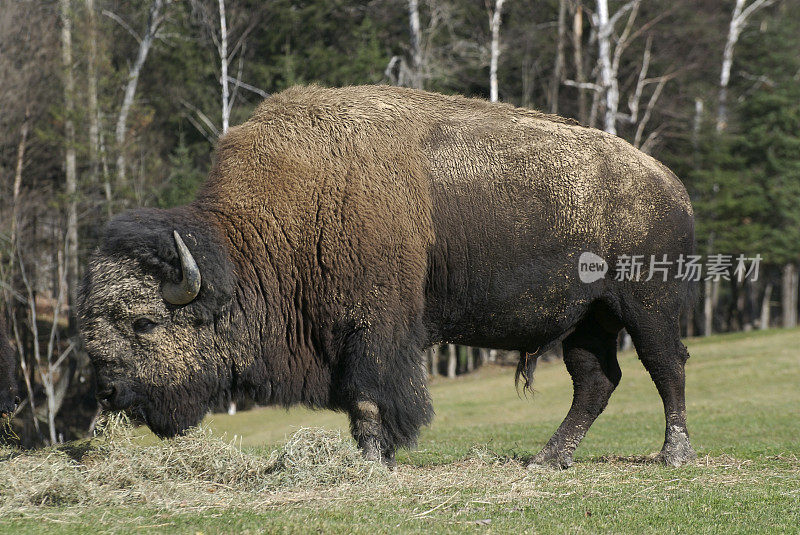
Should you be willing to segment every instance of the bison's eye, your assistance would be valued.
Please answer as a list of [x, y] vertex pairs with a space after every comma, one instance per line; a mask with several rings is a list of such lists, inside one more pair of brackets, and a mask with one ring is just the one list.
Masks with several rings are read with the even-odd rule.
[[141, 317], [136, 319], [133, 323], [133, 330], [138, 334], [146, 334], [152, 332], [157, 325], [158, 324], [148, 317]]

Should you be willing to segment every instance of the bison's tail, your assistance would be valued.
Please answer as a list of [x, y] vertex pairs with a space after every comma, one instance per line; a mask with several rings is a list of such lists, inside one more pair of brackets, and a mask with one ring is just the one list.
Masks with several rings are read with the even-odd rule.
[[519, 391], [520, 378], [524, 380], [523, 389], [523, 393], [533, 393], [533, 379], [539, 356], [539, 351], [538, 349], [532, 353], [526, 350], [520, 350], [520, 356], [515, 375], [515, 388]]

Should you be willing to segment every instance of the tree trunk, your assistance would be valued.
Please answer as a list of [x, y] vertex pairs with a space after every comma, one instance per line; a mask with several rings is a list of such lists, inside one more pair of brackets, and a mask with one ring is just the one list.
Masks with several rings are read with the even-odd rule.
[[466, 372], [469, 373], [474, 371], [475, 365], [475, 350], [471, 347], [466, 347]]
[[[78, 277], [77, 181], [75, 131], [74, 119], [75, 111], [74, 95], [75, 87], [72, 54], [71, 9], [69, 0], [60, 0], [60, 12], [62, 28], [61, 36], [62, 54], [62, 65], [64, 77], [65, 131], [65, 191], [67, 203], [67, 245], [66, 249], [67, 259], [67, 286], [70, 305], [74, 306], [77, 301]], [[71, 322], [75, 314], [70, 314]]]
[[795, 263], [788, 263], [783, 267], [782, 278], [782, 323], [784, 328], [793, 328], [797, 326], [798, 290], [798, 272]]
[[423, 89], [422, 74], [422, 61], [420, 21], [419, 17], [418, 0], [409, 0], [409, 22], [411, 53], [411, 86], [418, 89]]
[[718, 104], [716, 127], [717, 132], [722, 132], [727, 128], [728, 114], [727, 102], [728, 98], [728, 88], [734, 55], [734, 49], [749, 17], [762, 8], [773, 4], [777, 0], [756, 0], [746, 7], [747, 0], [735, 0], [734, 8], [723, 53], [723, 59], [720, 74]]
[[713, 326], [713, 284], [711, 280], [706, 280], [704, 283], [704, 314], [703, 318], [704, 322], [703, 336], [709, 336], [712, 334]]
[[554, 114], [558, 113], [558, 102], [560, 85], [563, 80], [564, 62], [564, 52], [566, 36], [566, 24], [567, 0], [559, 0], [558, 31], [557, 35], [556, 58], [549, 93], [550, 107], [549, 105], [550, 113]]
[[18, 143], [12, 197], [11, 232], [10, 230], [11, 256], [10, 263], [14, 264], [14, 256], [16, 249], [16, 232], [19, 214], [19, 198], [24, 167], [25, 154], [27, 147], [27, 142], [29, 130], [30, 112], [30, 105], [26, 103], [25, 116], [20, 131], [20, 139]]
[[448, 358], [447, 373], [447, 377], [452, 379], [456, 377], [457, 365], [457, 352], [455, 344], [448, 344]]
[[229, 93], [228, 70], [228, 35], [224, 0], [218, 0], [219, 7], [220, 35], [219, 51], [221, 72], [220, 81], [222, 88], [221, 95], [222, 103], [222, 134], [226, 133], [229, 127], [229, 116], [231, 107], [229, 103], [230, 97]]
[[727, 127], [727, 90], [730, 78], [730, 74], [733, 61], [733, 54], [735, 45], [738, 40], [741, 29], [741, 14], [746, 0], [736, 0], [723, 53], [723, 57], [720, 75], [716, 128], [717, 132], [721, 132]]
[[612, 72], [611, 53], [611, 46], [610, 42], [613, 30], [609, 17], [608, 4], [607, 0], [597, 0], [597, 17], [598, 61], [600, 84], [604, 92], [605, 107], [603, 129], [612, 134], [616, 134], [616, 120], [619, 97], [619, 91], [615, 77]]
[[498, 102], [498, 90], [497, 73], [500, 51], [500, 28], [503, 4], [505, 0], [495, 0], [495, 6], [490, 21], [490, 28], [492, 37], [491, 44], [490, 73], [490, 102]]
[[431, 377], [435, 377], [439, 375], [438, 367], [439, 359], [438, 346], [434, 346], [428, 349], [428, 355], [430, 374]]
[[700, 98], [695, 98], [695, 110], [692, 128], [692, 146], [695, 152], [697, 152], [699, 148], [699, 142], [703, 116], [704, 112], [704, 100]]
[[765, 287], [764, 293], [761, 304], [760, 321], [759, 327], [761, 330], [765, 330], [769, 328], [771, 319], [771, 299], [773, 288], [773, 284], [770, 280]]
[[586, 89], [579, 85], [586, 82], [582, 48], [583, 30], [583, 25], [582, 6], [580, 0], [575, 1], [575, 9], [573, 19], [573, 61], [575, 65], [576, 73], [576, 80], [579, 84], [578, 91], [578, 98], [579, 120], [584, 125], [588, 124]]
[[99, 171], [99, 117], [98, 94], [97, 53], [97, 27], [94, 0], [85, 0], [88, 21], [89, 43], [89, 48], [87, 64], [87, 90], [89, 129], [88, 138], [90, 180], [93, 184], [97, 182]]
[[126, 174], [126, 165], [125, 146], [127, 131], [127, 119], [134, 100], [140, 74], [149, 52], [161, 21], [161, 12], [164, 5], [164, 0], [152, 0], [145, 32], [141, 39], [136, 59], [129, 72], [125, 88], [123, 100], [118, 114], [115, 131], [115, 139], [117, 146], [117, 180], [120, 185], [124, 185], [127, 181]]

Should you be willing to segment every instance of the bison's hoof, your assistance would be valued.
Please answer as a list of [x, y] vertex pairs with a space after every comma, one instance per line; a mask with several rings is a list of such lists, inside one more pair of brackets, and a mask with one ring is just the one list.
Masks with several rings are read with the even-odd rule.
[[368, 438], [367, 439], [358, 441], [364, 460], [372, 462], [382, 462], [382, 457], [379, 443], [376, 439]]
[[668, 466], [675, 467], [679, 467], [691, 462], [697, 458], [697, 455], [690, 445], [688, 448], [677, 450], [671, 448], [662, 450], [657, 456], [658, 460]]
[[573, 460], [571, 455], [563, 454], [542, 450], [542, 451], [529, 460], [526, 465], [526, 468], [530, 470], [561, 470], [566, 469], [572, 466]]
[[383, 451], [382, 461], [386, 468], [391, 471], [395, 470], [396, 466], [395, 454], [394, 451], [391, 452]]
[[661, 451], [656, 458], [667, 466], [678, 467], [682, 466], [696, 459], [697, 455], [691, 445], [685, 432], [677, 432], [670, 436], [664, 445]]

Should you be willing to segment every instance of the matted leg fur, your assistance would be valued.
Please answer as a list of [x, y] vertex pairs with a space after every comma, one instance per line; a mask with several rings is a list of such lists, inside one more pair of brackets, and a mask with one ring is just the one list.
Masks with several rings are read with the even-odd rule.
[[690, 355], [681, 341], [678, 321], [656, 316], [639, 315], [637, 320], [626, 325], [630, 333], [640, 359], [652, 378], [663, 401], [666, 422], [665, 439], [659, 458], [667, 465], [680, 466], [696, 458], [696, 454], [690, 443], [686, 420], [685, 391], [685, 364]]
[[360, 331], [350, 336], [346, 349], [346, 358], [342, 368], [344, 372], [339, 378], [339, 391], [340, 405], [347, 409], [350, 416], [352, 434], [367, 459], [380, 460], [393, 467], [396, 448], [414, 446], [421, 427], [431, 422], [433, 411], [426, 384], [426, 376], [418, 343], [411, 341], [399, 344], [397, 333], [392, 336], [381, 336], [373, 331]]
[[617, 334], [604, 328], [594, 315], [590, 315], [579, 324], [575, 331], [563, 341], [564, 359], [567, 369], [572, 377], [574, 392], [572, 405], [565, 419], [543, 449], [529, 462], [529, 466], [535, 467], [540, 466], [559, 469], [572, 466], [574, 452], [592, 424], [605, 408], [612, 393], [621, 380], [621, 371], [617, 362], [616, 341]]

